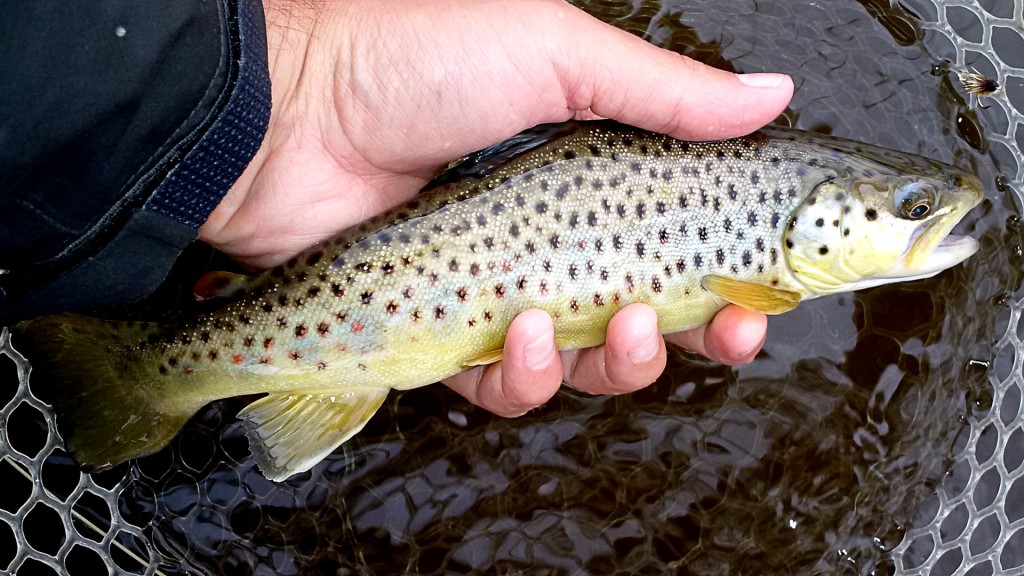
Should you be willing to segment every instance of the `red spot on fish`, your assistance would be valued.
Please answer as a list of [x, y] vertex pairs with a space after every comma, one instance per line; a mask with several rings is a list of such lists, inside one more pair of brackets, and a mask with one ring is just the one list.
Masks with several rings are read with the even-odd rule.
[[510, 272], [512, 269], [512, 263], [508, 261], [504, 261], [502, 264], [502, 270], [505, 272]]
[[243, 355], [239, 354], [235, 354], [232, 359], [235, 364], [241, 364], [243, 361]]
[[364, 328], [364, 324], [360, 321], [355, 321], [352, 325], [351, 329], [353, 333], [360, 333]]
[[272, 338], [266, 338], [263, 342], [263, 344], [264, 348], [268, 350], [272, 348], [274, 343], [274, 339]]
[[191, 374], [193, 373], [193, 369], [190, 367], [185, 367], [184, 369], [184, 373], [187, 374]]

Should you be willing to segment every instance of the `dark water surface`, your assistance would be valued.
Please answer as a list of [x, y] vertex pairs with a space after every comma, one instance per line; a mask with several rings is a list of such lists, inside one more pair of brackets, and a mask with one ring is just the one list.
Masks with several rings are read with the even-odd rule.
[[[988, 198], [958, 230], [980, 237], [982, 248], [966, 265], [929, 280], [812, 301], [770, 321], [768, 342], [753, 365], [731, 369], [677, 352], [657, 384], [630, 396], [590, 398], [565, 390], [546, 406], [516, 420], [493, 417], [440, 386], [394, 394], [362, 433], [312, 471], [280, 485], [265, 480], [254, 467], [235, 414], [245, 401], [221, 401], [202, 412], [169, 450], [107, 474], [134, 476], [118, 503], [127, 520], [140, 524], [168, 562], [160, 570], [172, 574], [436, 574], [456, 572], [554, 574], [890, 574], [896, 569], [890, 554], [911, 527], [931, 521], [935, 512], [925, 505], [940, 484], [958, 475], [954, 462], [973, 419], [984, 417], [994, 401], [989, 371], [1007, 369], [995, 343], [1006, 328], [1008, 300], [1020, 297], [1022, 234], [1011, 193], [995, 186], [999, 177], [1013, 179], [1018, 167], [1009, 147], [988, 143], [978, 109], [966, 107], [963, 90], [942, 63], [956, 52], [919, 26], [918, 16], [936, 8], [927, 0], [892, 7], [888, 1], [770, 2], [747, 0], [636, 2], [579, 2], [589, 12], [656, 43], [724, 69], [746, 72], [779, 71], [794, 75], [797, 94], [781, 122], [932, 157], [974, 170], [986, 184]], [[51, 456], [55, 468], [72, 465]]]

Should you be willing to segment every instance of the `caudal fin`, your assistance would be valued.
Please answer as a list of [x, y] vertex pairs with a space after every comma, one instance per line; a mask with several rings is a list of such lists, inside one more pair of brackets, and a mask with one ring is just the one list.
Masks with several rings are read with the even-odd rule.
[[87, 470], [103, 470], [132, 458], [154, 453], [167, 445], [174, 436], [201, 405], [174, 395], [174, 387], [161, 378], [152, 362], [147, 362], [144, 352], [137, 344], [145, 341], [145, 334], [159, 332], [154, 324], [112, 322], [72, 315], [44, 316], [21, 323], [13, 328], [14, 343], [32, 362], [32, 383], [37, 389], [41, 386], [48, 389], [57, 415], [57, 425], [68, 451]]

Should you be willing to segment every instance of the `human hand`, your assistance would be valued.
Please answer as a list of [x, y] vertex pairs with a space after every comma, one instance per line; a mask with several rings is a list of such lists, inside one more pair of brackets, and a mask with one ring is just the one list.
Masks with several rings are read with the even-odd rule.
[[[274, 105], [270, 127], [256, 158], [200, 230], [202, 239], [251, 266], [267, 267], [281, 262], [305, 248], [413, 196], [448, 161], [492, 144], [537, 124], [577, 118], [606, 117], [687, 140], [721, 139], [749, 133], [779, 115], [792, 95], [792, 81], [781, 75], [734, 76], [653, 46], [590, 17], [560, 0], [460, 0], [402, 1], [354, 0], [326, 5], [266, 2]], [[605, 346], [555, 354], [551, 319], [539, 311], [524, 312], [509, 328], [503, 362], [461, 373], [445, 382], [470, 400], [500, 415], [517, 415], [548, 400], [563, 379], [572, 386], [593, 393], [624, 393], [648, 385], [664, 370], [665, 352], [653, 310], [643, 304], [625, 307], [610, 322]], [[721, 362], [737, 364], [751, 360], [763, 341], [766, 323], [764, 316], [728, 306], [707, 326], [668, 337], [671, 341]]]

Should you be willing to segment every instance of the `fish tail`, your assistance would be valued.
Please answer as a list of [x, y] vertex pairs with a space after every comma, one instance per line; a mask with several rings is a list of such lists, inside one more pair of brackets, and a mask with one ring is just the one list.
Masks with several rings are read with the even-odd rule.
[[68, 452], [87, 470], [96, 471], [106, 469], [129, 459], [153, 453], [165, 447], [203, 403], [181, 396], [183, 386], [175, 386], [177, 394], [169, 393], [170, 378], [160, 374], [157, 367], [146, 361], [139, 346], [125, 346], [126, 341], [145, 342], [146, 333], [158, 333], [161, 329], [157, 324], [114, 322], [72, 315], [55, 315], [30, 320], [13, 327], [14, 342], [32, 362], [32, 382], [43, 397], [49, 396], [57, 417], [57, 425]]

